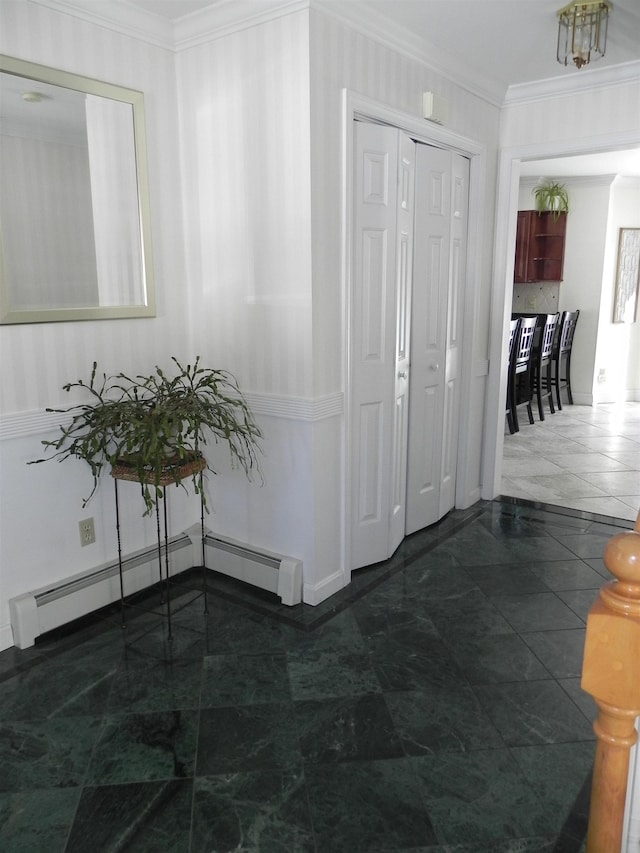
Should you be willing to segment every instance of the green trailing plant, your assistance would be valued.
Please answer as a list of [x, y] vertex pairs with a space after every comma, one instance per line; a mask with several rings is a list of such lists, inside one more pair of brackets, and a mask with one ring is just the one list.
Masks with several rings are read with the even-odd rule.
[[569, 213], [569, 204], [568, 193], [564, 184], [560, 184], [556, 181], [546, 180], [536, 186], [532, 191], [535, 199], [536, 210], [540, 213], [547, 211], [552, 212], [554, 219], [558, 219], [561, 212]]
[[[57, 439], [41, 441], [51, 454], [27, 463], [34, 464], [55, 459], [62, 461], [70, 457], [82, 459], [89, 465], [93, 478], [93, 490], [83, 501], [84, 507], [96, 491], [99, 479], [106, 465], [110, 470], [124, 465], [141, 485], [147, 515], [151, 512], [167, 481], [179, 484], [190, 463], [203, 459], [202, 448], [208, 441], [227, 442], [233, 467], [240, 467], [249, 478], [254, 470], [259, 471], [259, 440], [262, 434], [233, 375], [226, 371], [202, 368], [198, 357], [193, 365], [184, 366], [173, 357], [177, 372], [170, 377], [158, 366], [151, 375], [130, 377], [123, 373], [110, 376], [99, 373], [94, 361], [89, 383], [81, 380], [64, 385], [64, 390], [81, 389], [89, 395], [88, 401], [68, 408], [48, 408], [47, 412], [72, 414], [71, 424], [60, 426], [61, 434]], [[191, 474], [196, 492], [200, 493], [202, 483], [199, 469]], [[200, 465], [216, 473], [206, 460]]]

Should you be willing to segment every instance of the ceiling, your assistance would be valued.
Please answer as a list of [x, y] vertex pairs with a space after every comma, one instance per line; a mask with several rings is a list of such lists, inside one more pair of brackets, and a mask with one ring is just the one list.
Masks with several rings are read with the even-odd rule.
[[[556, 59], [557, 11], [567, 0], [312, 0], [313, 4], [345, 16], [356, 16], [388, 35], [411, 40], [412, 48], [422, 50], [426, 60], [445, 67], [457, 67], [464, 76], [487, 82], [489, 88], [505, 92], [508, 86], [560, 76], [588, 75], [594, 69], [640, 60], [640, 0], [614, 0], [609, 24], [606, 56], [581, 71], [560, 65]], [[121, 0], [126, 4], [136, 6], [169, 20], [175, 20], [201, 10], [228, 7], [237, 0]], [[254, 0], [254, 7], [267, 0]]]
[[[557, 11], [567, 0], [312, 0], [313, 4], [343, 16], [356, 16], [375, 29], [410, 44], [413, 50], [424, 52], [426, 62], [446, 68], [457, 68], [463, 78], [478, 80], [485, 89], [505, 93], [508, 87], [556, 77], [581, 75], [586, 79], [600, 69], [640, 60], [640, 0], [614, 0], [609, 23], [606, 55], [581, 71], [560, 65], [556, 59]], [[563, 177], [610, 174], [640, 176], [640, 149], [522, 163], [522, 176]], [[121, 0], [126, 5], [136, 6], [172, 22], [206, 10], [213, 12], [237, 0]]]

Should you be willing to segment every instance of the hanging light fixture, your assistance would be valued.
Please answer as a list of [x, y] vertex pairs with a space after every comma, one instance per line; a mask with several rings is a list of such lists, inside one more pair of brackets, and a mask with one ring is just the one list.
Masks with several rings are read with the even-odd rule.
[[566, 66], [573, 62], [579, 70], [591, 61], [592, 53], [594, 59], [605, 54], [608, 18], [612, 5], [608, 0], [575, 0], [557, 12], [559, 20], [557, 51], [557, 61]]

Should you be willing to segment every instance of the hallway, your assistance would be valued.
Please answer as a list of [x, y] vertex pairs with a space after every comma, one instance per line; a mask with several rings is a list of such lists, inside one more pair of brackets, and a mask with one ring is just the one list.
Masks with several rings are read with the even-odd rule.
[[541, 423], [534, 404], [535, 425], [529, 425], [524, 408], [519, 412], [520, 432], [510, 435], [505, 427], [501, 495], [635, 521], [640, 507], [640, 402], [620, 404], [602, 404], [595, 407], [563, 404], [563, 410], [551, 415], [545, 407], [545, 420]]
[[125, 645], [116, 607], [37, 643], [33, 649], [0, 652], [0, 846], [5, 853], [105, 853], [109, 851], [240, 851], [259, 853], [579, 853], [585, 837], [590, 771], [594, 755], [593, 702], [579, 688], [586, 614], [607, 576], [601, 557], [607, 540], [630, 523], [495, 501], [452, 513], [436, 526], [407, 538], [390, 561], [357, 571], [351, 585], [319, 606], [284, 607], [272, 596], [212, 574], [207, 617], [199, 598], [179, 612], [172, 647], [157, 616], [141, 615], [131, 621]]

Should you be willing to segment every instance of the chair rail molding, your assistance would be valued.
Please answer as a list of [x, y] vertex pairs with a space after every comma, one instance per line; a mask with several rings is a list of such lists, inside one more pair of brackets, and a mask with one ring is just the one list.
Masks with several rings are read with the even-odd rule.
[[[330, 418], [342, 416], [344, 409], [344, 396], [341, 391], [316, 398], [289, 397], [262, 393], [246, 393], [245, 396], [253, 413], [262, 416], [313, 423]], [[0, 416], [0, 441], [6, 441], [31, 435], [49, 432], [61, 425], [70, 423], [72, 415], [42, 410], [10, 413]]]

